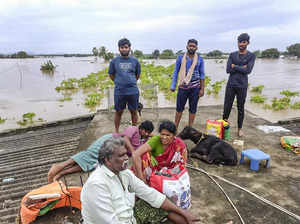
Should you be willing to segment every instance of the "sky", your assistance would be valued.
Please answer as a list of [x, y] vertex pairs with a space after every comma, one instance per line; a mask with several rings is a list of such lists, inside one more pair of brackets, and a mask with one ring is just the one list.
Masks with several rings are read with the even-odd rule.
[[185, 50], [187, 39], [194, 38], [198, 40], [198, 48], [200, 52], [205, 53], [217, 49], [227, 53], [237, 49], [237, 36], [241, 33], [246, 32], [251, 36], [249, 50], [264, 50], [270, 48], [276, 48], [283, 52], [291, 44], [300, 43], [300, 4], [299, 0], [209, 0], [205, 1], [195, 0], [130, 0], [124, 1], [116, 0], [3, 0], [0, 3], [0, 53], [12, 53], [23, 50], [30, 53], [40, 54], [63, 53], [90, 53], [93, 47], [105, 46], [109, 51], [118, 52], [117, 41], [125, 36], [131, 41], [133, 50], [141, 50], [145, 53], [151, 53], [155, 49], [171, 49], [175, 52], [179, 50]]

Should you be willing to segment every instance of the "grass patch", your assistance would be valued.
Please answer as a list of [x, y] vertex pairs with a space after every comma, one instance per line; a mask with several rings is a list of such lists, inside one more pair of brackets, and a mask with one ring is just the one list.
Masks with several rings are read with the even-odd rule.
[[251, 102], [256, 103], [264, 103], [266, 99], [266, 97], [258, 95], [259, 96], [252, 96], [250, 100]]
[[31, 112], [27, 113], [26, 113], [22, 115], [22, 120], [18, 121], [17, 120], [17, 124], [22, 125], [20, 126], [24, 126], [29, 125], [34, 123], [34, 122], [33, 118], [37, 115], [35, 113]]
[[6, 119], [5, 118], [1, 118], [0, 116], [0, 124], [1, 124], [5, 123]]
[[272, 110], [272, 108], [273, 110], [272, 105], [266, 104], [264, 104], [263, 108], [267, 110]]
[[281, 91], [280, 94], [285, 96], [286, 97], [290, 97], [299, 96], [299, 92], [292, 92], [288, 90], [283, 90], [285, 91]]
[[97, 92], [89, 94], [87, 98], [85, 98], [85, 105], [91, 108], [96, 107], [98, 105], [100, 105], [101, 99], [104, 97], [100, 94], [102, 93], [98, 93]]
[[72, 97], [68, 96], [69, 97], [64, 97], [58, 100], [61, 102], [67, 101], [71, 101], [72, 99]]
[[272, 99], [272, 109], [276, 111], [288, 109], [290, 102], [291, 101], [289, 97], [277, 98], [276, 97]]
[[299, 101], [297, 102], [296, 102], [290, 106], [292, 109], [299, 110], [300, 108], [300, 101]]
[[225, 80], [221, 80], [223, 81], [217, 81], [209, 86], [211, 87], [209, 88], [207, 88], [207, 94], [209, 95], [211, 94], [218, 95], [220, 91], [221, 90], [223, 85], [225, 82]]
[[259, 86], [252, 87], [251, 92], [260, 93], [262, 93], [262, 91], [264, 87], [264, 85], [257, 85]]
[[57, 66], [54, 65], [51, 60], [48, 60], [46, 63], [42, 64], [40, 70], [48, 72], [53, 72]]

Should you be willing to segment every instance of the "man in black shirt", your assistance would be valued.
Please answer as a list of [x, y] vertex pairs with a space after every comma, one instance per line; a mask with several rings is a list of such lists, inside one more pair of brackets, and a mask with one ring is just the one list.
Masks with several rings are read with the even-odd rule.
[[238, 38], [238, 45], [239, 51], [231, 53], [228, 59], [227, 64], [226, 72], [230, 74], [229, 77], [226, 88], [224, 104], [223, 119], [227, 121], [229, 117], [232, 107], [235, 96], [237, 96], [238, 118], [238, 135], [239, 137], [243, 136], [242, 128], [244, 117], [244, 105], [246, 100], [248, 84], [248, 76], [251, 72], [253, 68], [255, 61], [255, 55], [246, 49], [249, 43], [250, 37], [247, 33], [242, 33]]

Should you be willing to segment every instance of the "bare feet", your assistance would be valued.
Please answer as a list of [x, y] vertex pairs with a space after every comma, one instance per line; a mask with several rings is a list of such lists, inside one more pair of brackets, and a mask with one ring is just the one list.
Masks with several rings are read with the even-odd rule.
[[241, 130], [243, 129], [238, 129], [238, 137], [243, 137], [244, 135], [243, 131]]
[[51, 183], [56, 180], [55, 179], [55, 178], [57, 174], [61, 169], [59, 165], [57, 164], [53, 164], [48, 173], [48, 182]]

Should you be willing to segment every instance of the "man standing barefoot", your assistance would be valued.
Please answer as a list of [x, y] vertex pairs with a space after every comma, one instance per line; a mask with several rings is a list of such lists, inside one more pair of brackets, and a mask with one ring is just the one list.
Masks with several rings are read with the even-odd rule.
[[131, 113], [132, 125], [136, 127], [138, 118], [137, 111], [139, 99], [139, 91], [137, 85], [137, 80], [139, 79], [141, 71], [141, 66], [137, 59], [129, 56], [131, 49], [131, 44], [129, 40], [124, 38], [119, 40], [118, 44], [120, 55], [112, 60], [110, 63], [108, 73], [115, 86], [114, 91], [115, 116], [114, 120], [115, 128], [115, 132], [119, 134], [119, 128], [121, 119], [123, 112], [127, 105], [130, 112]]
[[171, 92], [176, 90], [177, 79], [179, 79], [177, 99], [176, 108], [175, 123], [177, 128], [178, 128], [182, 115], [182, 113], [186, 104], [187, 100], [189, 100], [189, 126], [192, 126], [194, 121], [197, 109], [198, 102], [200, 97], [204, 96], [204, 83], [205, 79], [204, 70], [204, 63], [202, 57], [199, 56], [196, 51], [197, 51], [198, 42], [194, 39], [190, 39], [187, 43], [187, 52], [183, 55], [178, 56], [176, 63], [171, 86]]
[[238, 135], [239, 137], [243, 136], [242, 128], [244, 117], [244, 105], [246, 100], [248, 84], [248, 76], [251, 72], [253, 68], [255, 61], [255, 54], [247, 50], [247, 47], [250, 42], [250, 36], [246, 33], [242, 33], [238, 38], [238, 51], [231, 53], [228, 59], [227, 64], [226, 72], [230, 74], [229, 77], [226, 88], [225, 92], [223, 120], [229, 121], [228, 120], [232, 107], [235, 96], [237, 97], [238, 119]]

